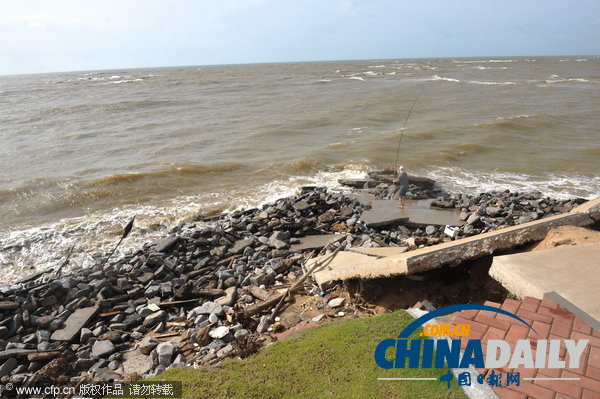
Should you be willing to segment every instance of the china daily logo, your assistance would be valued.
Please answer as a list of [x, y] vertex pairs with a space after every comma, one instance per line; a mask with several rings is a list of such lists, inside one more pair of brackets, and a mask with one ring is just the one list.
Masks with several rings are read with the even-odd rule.
[[[431, 324], [425, 325], [422, 335], [433, 337], [458, 337], [454, 339], [409, 339], [410, 335], [433, 318], [447, 314], [464, 310], [480, 310], [498, 313], [514, 318], [537, 334], [533, 327], [518, 316], [505, 310], [485, 305], [462, 304], [441, 308], [423, 315], [410, 324], [395, 339], [385, 339], [378, 344], [374, 353], [375, 363], [383, 369], [420, 368], [442, 368], [449, 367], [453, 369], [461, 368], [466, 369], [471, 365], [479, 369], [526, 368], [579, 368], [582, 355], [590, 340], [556, 339], [542, 339], [531, 341], [527, 339], [518, 340], [513, 346], [505, 340], [491, 339], [486, 342], [486, 352], [483, 352], [481, 339], [469, 339], [461, 357], [461, 337], [468, 337], [471, 328], [468, 324], [454, 326]], [[568, 357], [568, 362], [559, 358], [561, 345], [565, 346]]]

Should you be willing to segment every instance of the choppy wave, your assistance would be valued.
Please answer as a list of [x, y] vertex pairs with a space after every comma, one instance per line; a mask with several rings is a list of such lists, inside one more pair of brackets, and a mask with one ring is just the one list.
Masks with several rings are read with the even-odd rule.
[[557, 75], [555, 78], [543, 80], [542, 82], [545, 83], [553, 84], [558, 83], [583, 83], [600, 84], [600, 81], [588, 80], [589, 79], [579, 78], [559, 78]]
[[541, 191], [544, 195], [555, 198], [564, 199], [578, 197], [590, 199], [600, 196], [600, 176], [583, 176], [578, 174], [558, 173], [548, 173], [540, 176], [496, 170], [488, 172], [472, 171], [458, 167], [434, 167], [426, 170], [424, 174], [440, 183], [446, 189], [451, 192], [461, 192], [473, 194], [486, 191], [497, 191], [510, 190], [514, 192], [522, 192]]
[[485, 81], [470, 81], [467, 83], [471, 84], [486, 85], [516, 85], [517, 83], [509, 81], [505, 82], [501, 82]]
[[[116, 253], [115, 258], [133, 253], [146, 243], [164, 236], [175, 226], [194, 220], [199, 213], [211, 213], [256, 207], [283, 197], [293, 195], [303, 185], [319, 185], [341, 190], [337, 179], [364, 177], [369, 169], [368, 165], [356, 164], [349, 165], [337, 165], [312, 173], [283, 177], [259, 186], [250, 186], [217, 193], [208, 193], [174, 198], [169, 205], [162, 206], [150, 205], [132, 205], [114, 209], [108, 212], [96, 213], [87, 216], [63, 219], [59, 222], [31, 228], [11, 230], [0, 233], [0, 263], [3, 273], [0, 281], [8, 282], [35, 272], [60, 265], [72, 245], [77, 246], [68, 267], [85, 266], [93, 264], [95, 257], [102, 256], [113, 247], [121, 234], [123, 227], [132, 216], [136, 216], [135, 228]], [[306, 160], [291, 163], [285, 169], [289, 171], [312, 171], [317, 164]]]
[[442, 77], [441, 77], [437, 75], [433, 75], [433, 76], [427, 79], [423, 79], [426, 81], [437, 81], [454, 82], [460, 82], [460, 80], [452, 78]]

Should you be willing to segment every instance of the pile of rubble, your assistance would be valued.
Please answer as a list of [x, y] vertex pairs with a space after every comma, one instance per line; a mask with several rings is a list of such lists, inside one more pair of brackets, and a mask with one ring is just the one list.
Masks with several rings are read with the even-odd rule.
[[[92, 268], [71, 270], [63, 276], [47, 273], [12, 285], [0, 287], [0, 378], [2, 382], [52, 381], [123, 380], [152, 376], [172, 367], [214, 364], [229, 356], [237, 356], [263, 333], [293, 326], [279, 325], [272, 311], [283, 295], [281, 291], [293, 285], [307, 272], [302, 267], [314, 248], [324, 254], [338, 248], [435, 244], [436, 240], [418, 241], [425, 236], [440, 241], [451, 239], [437, 229], [396, 226], [375, 230], [360, 221], [363, 206], [356, 199], [321, 188], [306, 187], [296, 196], [279, 200], [261, 208], [235, 212], [183, 225], [172, 230], [169, 237], [148, 245], [133, 254], [102, 266], [102, 258]], [[482, 194], [478, 196], [455, 195], [436, 200], [434, 206], [460, 209], [466, 224], [461, 229], [461, 235], [470, 235], [569, 210], [574, 202], [551, 200], [536, 194], [524, 195], [506, 192]], [[330, 234], [322, 244], [309, 248], [300, 246], [303, 237]], [[330, 297], [316, 286], [304, 283], [300, 285], [310, 295]], [[342, 304], [339, 299], [323, 306], [323, 314], [331, 313], [331, 309]], [[390, 183], [380, 182], [375, 190], [391, 192]]]

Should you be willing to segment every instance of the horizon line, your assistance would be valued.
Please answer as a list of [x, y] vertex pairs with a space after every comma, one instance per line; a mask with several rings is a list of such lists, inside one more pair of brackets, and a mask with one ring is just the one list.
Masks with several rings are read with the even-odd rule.
[[0, 73], [0, 77], [40, 75], [45, 75], [69, 73], [78, 73], [101, 72], [124, 70], [160, 69], [181, 68], [205, 67], [226, 66], [257, 65], [295, 64], [306, 63], [350, 62], [365, 61], [413, 60], [435, 60], [458, 59], [474, 59], [478, 58], [491, 59], [530, 58], [528, 57], [548, 58], [571, 57], [587, 57], [600, 58], [600, 54], [570, 54], [548, 55], [533, 55], [496, 55], [474, 56], [452, 56], [430, 57], [414, 57], [374, 58], [339, 59], [317, 60], [276, 61], [246, 62], [216, 63], [152, 66], [134, 67], [115, 67], [95, 69], [86, 69], [60, 70], [44, 72], [6, 73]]

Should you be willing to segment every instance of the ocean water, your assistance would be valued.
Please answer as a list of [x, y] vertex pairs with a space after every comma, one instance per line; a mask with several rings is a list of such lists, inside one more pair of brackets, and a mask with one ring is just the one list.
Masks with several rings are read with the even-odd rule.
[[566, 57], [387, 60], [241, 65], [79, 72], [38, 75], [0, 76], [0, 264], [3, 282], [60, 264], [72, 244], [76, 246], [71, 265], [90, 265], [94, 256], [115, 244], [128, 220], [136, 214], [136, 226], [116, 256], [133, 250], [199, 214], [255, 206], [295, 192], [301, 185], [320, 184], [336, 188], [338, 177], [362, 177], [370, 170], [394, 167], [399, 142], [398, 161], [409, 173], [433, 178], [449, 191], [473, 193], [493, 189], [536, 190], [557, 198], [600, 196], [600, 57]]

